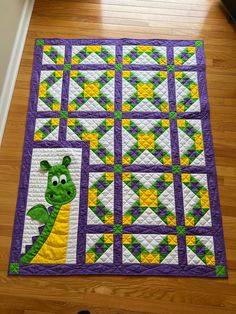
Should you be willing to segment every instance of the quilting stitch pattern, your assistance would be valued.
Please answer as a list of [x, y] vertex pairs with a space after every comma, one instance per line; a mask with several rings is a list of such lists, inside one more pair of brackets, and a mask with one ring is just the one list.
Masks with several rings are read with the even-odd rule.
[[[209, 115], [205, 76], [205, 66], [202, 41], [128, 40], [77, 40], [37, 39], [36, 44], [36, 57], [33, 72], [29, 116], [24, 154], [23, 170], [16, 215], [16, 220], [9, 271], [10, 274], [34, 275], [111, 274], [192, 276], [227, 277], [222, 229], [209, 123]], [[74, 186], [76, 197], [71, 194], [67, 181]], [[43, 167], [49, 171], [48, 175], [41, 172]], [[63, 196], [67, 201], [56, 202]], [[57, 196], [58, 188], [62, 194]]]

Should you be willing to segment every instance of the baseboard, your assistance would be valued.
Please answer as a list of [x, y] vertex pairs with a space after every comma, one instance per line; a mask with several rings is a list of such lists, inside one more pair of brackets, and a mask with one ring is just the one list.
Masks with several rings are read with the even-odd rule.
[[21, 17], [18, 29], [12, 50], [10, 59], [4, 81], [2, 90], [2, 94], [0, 96], [0, 146], [2, 141], [6, 123], [9, 110], [13, 93], [16, 80], [23, 51], [26, 38], [28, 30], [30, 20], [32, 13], [35, 0], [26, 0], [23, 8]]

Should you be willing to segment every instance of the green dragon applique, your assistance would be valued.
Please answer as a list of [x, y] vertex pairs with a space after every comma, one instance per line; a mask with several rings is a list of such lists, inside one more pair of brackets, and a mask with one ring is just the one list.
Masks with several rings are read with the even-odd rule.
[[76, 189], [71, 177], [68, 167], [71, 162], [71, 159], [68, 155], [63, 158], [62, 164], [58, 164], [52, 167], [49, 162], [45, 160], [40, 162], [40, 170], [48, 172], [47, 189], [46, 187], [45, 197], [46, 201], [54, 207], [50, 215], [45, 205], [40, 204], [36, 205], [30, 209], [27, 213], [31, 218], [38, 221], [44, 225], [42, 232], [27, 252], [21, 257], [20, 262], [22, 263], [55, 264], [62, 264], [66, 263], [66, 256], [69, 228], [70, 208], [70, 204], [76, 195]]

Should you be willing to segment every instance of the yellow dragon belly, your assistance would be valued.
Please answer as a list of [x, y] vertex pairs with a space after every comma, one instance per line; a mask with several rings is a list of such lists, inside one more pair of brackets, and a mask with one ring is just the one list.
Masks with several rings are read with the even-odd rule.
[[32, 259], [30, 263], [43, 264], [66, 264], [66, 259], [67, 247], [69, 230], [70, 208], [70, 203], [62, 206], [59, 211], [54, 224], [52, 228], [51, 232], [36, 256]]

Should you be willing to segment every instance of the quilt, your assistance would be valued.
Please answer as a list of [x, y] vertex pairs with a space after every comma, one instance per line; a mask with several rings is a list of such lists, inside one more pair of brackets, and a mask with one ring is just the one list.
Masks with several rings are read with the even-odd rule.
[[200, 40], [78, 39], [36, 39], [27, 124], [9, 268], [10, 275], [88, 275], [93, 274], [227, 277], [226, 261], [211, 132], [205, 70], [204, 43]]

